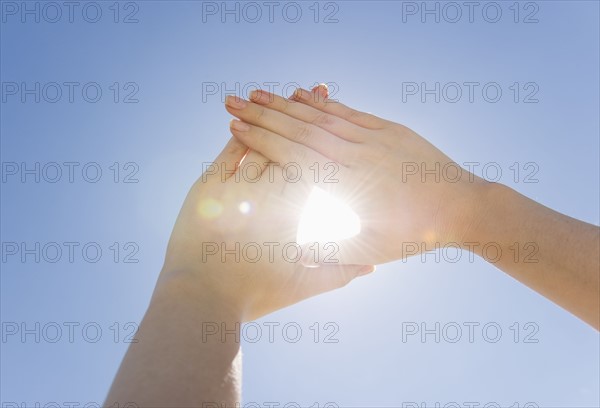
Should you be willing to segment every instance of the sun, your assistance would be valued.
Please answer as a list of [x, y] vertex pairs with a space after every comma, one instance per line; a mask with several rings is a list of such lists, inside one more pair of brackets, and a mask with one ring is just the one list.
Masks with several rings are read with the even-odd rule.
[[309, 196], [301, 215], [297, 232], [297, 243], [301, 245], [306, 243], [315, 242], [323, 243], [328, 242], [335, 242], [352, 237], [360, 232], [361, 228], [360, 218], [352, 209], [348, 204], [317, 187], [314, 187]]

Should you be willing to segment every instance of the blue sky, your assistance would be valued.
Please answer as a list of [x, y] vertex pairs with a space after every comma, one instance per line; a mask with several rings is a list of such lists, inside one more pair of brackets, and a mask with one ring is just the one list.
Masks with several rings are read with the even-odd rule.
[[[328, 81], [338, 100], [413, 128], [459, 163], [474, 162], [503, 171], [500, 181], [551, 208], [594, 224], [599, 224], [599, 3], [594, 1], [476, 2], [471, 19], [464, 3], [426, 2], [430, 10], [439, 7], [439, 23], [433, 14], [422, 14], [424, 3], [392, 1], [278, 2], [271, 17], [265, 2], [226, 4], [235, 13], [222, 15], [222, 2], [189, 1], [77, 2], [70, 22], [69, 11], [60, 1], [60, 18], [46, 2], [2, 2], [0, 37], [2, 198], [1, 204], [3, 256], [1, 278], [2, 361], [0, 385], [1, 403], [101, 403], [127, 347], [124, 338], [143, 315], [156, 280], [172, 225], [190, 185], [200, 174], [203, 162], [211, 161], [229, 138], [228, 115], [221, 102], [227, 90], [243, 90], [252, 82], [277, 93]], [[485, 262], [464, 254], [458, 262], [426, 256], [388, 264], [344, 288], [275, 313], [257, 322], [264, 334], [257, 343], [244, 343], [244, 402], [314, 405], [379, 406], [492, 403], [502, 406], [589, 407], [600, 406], [599, 337], [596, 331]], [[31, 255], [8, 255], [12, 242], [32, 248], [39, 242], [40, 263]], [[29, 173], [23, 183], [11, 163], [39, 166], [40, 183]], [[409, 328], [435, 329], [438, 322], [442, 339], [406, 335]], [[301, 339], [294, 344], [282, 331], [284, 326], [302, 329]], [[433, 89], [439, 83], [439, 103], [422, 89]], [[462, 339], [451, 343], [456, 326], [463, 329]], [[22, 323], [34, 332], [21, 340]], [[498, 326], [502, 332], [496, 343], [489, 340]], [[64, 331], [55, 343], [51, 341], [58, 325]], [[22, 13], [23, 3], [40, 15]], [[275, 328], [273, 343], [267, 337], [269, 325]], [[69, 341], [67, 325], [74, 327], [74, 341]], [[472, 343], [467, 337], [469, 324], [475, 329]], [[467, 83], [475, 83], [471, 102]], [[492, 103], [498, 88], [503, 95]], [[96, 328], [103, 332], [94, 343]]]

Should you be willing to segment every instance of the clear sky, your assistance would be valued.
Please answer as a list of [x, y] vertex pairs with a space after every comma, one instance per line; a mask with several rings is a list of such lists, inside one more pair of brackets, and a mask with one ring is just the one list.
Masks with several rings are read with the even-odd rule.
[[[549, 207], [591, 223], [599, 224], [599, 3], [595, 1], [483, 2], [468, 3], [379, 1], [221, 3], [193, 1], [79, 2], [1, 2], [1, 104], [2, 216], [1, 311], [2, 328], [0, 398], [3, 406], [102, 402], [127, 347], [126, 339], [143, 315], [161, 266], [170, 231], [189, 186], [229, 139], [228, 116], [221, 103], [225, 92], [248, 90], [252, 83], [289, 95], [296, 83], [305, 87], [327, 81], [336, 99], [411, 127], [459, 163], [478, 162], [474, 172], [499, 180]], [[244, 403], [314, 406], [436, 406], [482, 406], [599, 407], [599, 333], [487, 263], [448, 250], [439, 254], [392, 263], [336, 292], [314, 298], [259, 320], [244, 333]], [[294, 343], [297, 328], [303, 332]], [[255, 341], [257, 327], [263, 335]]]

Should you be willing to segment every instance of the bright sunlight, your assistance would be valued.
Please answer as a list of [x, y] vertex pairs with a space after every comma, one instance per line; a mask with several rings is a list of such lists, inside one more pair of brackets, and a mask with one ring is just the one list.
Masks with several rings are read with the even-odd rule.
[[357, 214], [351, 209], [349, 205], [321, 189], [316, 186], [311, 192], [300, 218], [297, 234], [297, 243], [301, 245], [305, 243], [314, 242], [333, 242], [352, 237], [360, 232], [361, 228], [361, 223]]

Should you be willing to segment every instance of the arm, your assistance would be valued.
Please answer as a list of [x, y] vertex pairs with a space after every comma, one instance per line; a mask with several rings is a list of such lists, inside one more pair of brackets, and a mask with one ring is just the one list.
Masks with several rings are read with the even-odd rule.
[[[340, 249], [341, 260], [350, 263], [381, 263], [399, 259], [451, 243], [459, 243], [464, 248], [480, 254], [486, 243], [498, 243], [502, 254], [499, 260], [493, 260], [496, 266], [598, 329], [599, 325], [599, 251], [599, 229], [551, 210], [501, 185], [489, 183], [461, 168], [447, 156], [413, 131], [401, 125], [350, 108], [320, 95], [298, 89], [291, 101], [263, 91], [254, 92], [244, 107], [226, 106], [229, 112], [251, 125], [249, 131], [233, 133], [239, 140], [275, 161], [304, 161], [307, 167], [312, 162], [333, 162], [340, 165], [340, 183], [336, 192], [351, 201], [362, 222], [362, 233]], [[524, 253], [533, 247], [524, 248], [530, 242], [537, 251], [536, 263], [524, 262]], [[519, 260], [514, 260], [515, 250], [510, 251], [515, 242], [520, 246]], [[440, 173], [449, 169], [457, 173]]]
[[[295, 242], [295, 233], [300, 215], [299, 199], [308, 196], [303, 186], [286, 182], [281, 168], [267, 164], [267, 159], [232, 138], [219, 157], [191, 189], [183, 205], [170, 238], [164, 264], [148, 309], [133, 343], [128, 350], [105, 402], [105, 406], [125, 406], [129, 402], [134, 407], [198, 407], [233, 406], [240, 401], [241, 375], [240, 324], [263, 316], [312, 296], [344, 286], [356, 277], [373, 271], [373, 266], [330, 264], [314, 268], [306, 267], [300, 262], [286, 258], [280, 246]], [[260, 246], [263, 255], [249, 259], [234, 251], [251, 243], [279, 243], [279, 251]], [[246, 165], [262, 171], [257, 179], [235, 178], [230, 172]], [[240, 202], [250, 203], [251, 211], [240, 211]]]
[[136, 336], [137, 343], [131, 345], [123, 361], [105, 405], [111, 407], [115, 401], [124, 407], [129, 402], [134, 402], [139, 407], [195, 407], [234, 406], [241, 396], [241, 353], [239, 341], [233, 334], [221, 339], [221, 332], [210, 336], [206, 331], [207, 324], [226, 325], [227, 330], [234, 330], [241, 320], [237, 314], [227, 311], [222, 302], [211, 299], [199, 291], [189, 290], [190, 286], [185, 281], [158, 285]]
[[[488, 260], [493, 259], [496, 266], [514, 278], [577, 316], [598, 330], [600, 326], [600, 237], [599, 228], [559, 213], [532, 200], [501, 184], [490, 184], [482, 188], [484, 209], [479, 218], [466, 233], [463, 246]], [[502, 254], [499, 258], [493, 253], [487, 256], [481, 252], [484, 244], [489, 242], [498, 244]], [[480, 243], [475, 245], [465, 243]]]

